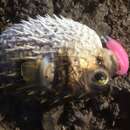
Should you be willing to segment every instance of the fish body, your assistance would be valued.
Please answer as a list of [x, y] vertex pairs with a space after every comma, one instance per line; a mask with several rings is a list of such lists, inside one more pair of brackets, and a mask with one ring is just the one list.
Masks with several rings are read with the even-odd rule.
[[96, 32], [87, 26], [71, 19], [66, 18], [62, 16], [59, 17], [55, 15], [51, 16], [46, 15], [45, 17], [39, 16], [35, 19], [29, 18], [28, 21], [21, 21], [21, 23], [12, 25], [12, 26], [7, 28], [0, 36], [0, 90], [11, 90], [11, 92], [20, 93], [20, 92], [27, 93], [27, 95], [42, 95], [47, 91], [51, 91], [57, 94], [62, 93], [69, 89], [73, 92], [77, 91], [80, 89], [85, 89], [85, 92], [89, 93], [92, 87], [103, 86], [108, 82], [113, 73], [116, 69], [116, 59], [112, 52], [103, 47], [100, 39]]

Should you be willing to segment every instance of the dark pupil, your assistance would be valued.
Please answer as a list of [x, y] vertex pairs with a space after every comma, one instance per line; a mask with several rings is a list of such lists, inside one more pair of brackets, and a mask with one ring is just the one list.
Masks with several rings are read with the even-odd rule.
[[101, 80], [105, 80], [106, 79], [106, 75], [104, 73], [100, 72], [99, 72], [95, 74], [95, 79], [96, 81]]
[[103, 63], [103, 58], [101, 57], [97, 57], [97, 64], [102, 65]]

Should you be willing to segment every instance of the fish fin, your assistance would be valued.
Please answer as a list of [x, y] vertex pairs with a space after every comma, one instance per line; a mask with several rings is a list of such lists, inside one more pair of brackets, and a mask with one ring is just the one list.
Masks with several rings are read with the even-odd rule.
[[36, 61], [28, 61], [21, 64], [21, 74], [24, 80], [28, 82], [31, 82], [35, 80], [37, 75], [38, 70], [40, 62]]

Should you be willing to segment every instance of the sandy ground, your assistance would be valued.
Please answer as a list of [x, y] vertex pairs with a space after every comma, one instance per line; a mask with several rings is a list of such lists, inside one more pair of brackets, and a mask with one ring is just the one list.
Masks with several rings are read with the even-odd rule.
[[[50, 110], [46, 113], [43, 112], [43, 108], [36, 102], [23, 102], [23, 100], [14, 100], [18, 97], [9, 98], [3, 97], [0, 98], [0, 112], [2, 113], [0, 117], [0, 130], [9, 130], [13, 129], [18, 130], [42, 130], [44, 127], [44, 130], [130, 130], [130, 91], [130, 72], [127, 76], [121, 77], [115, 77], [108, 86], [112, 88], [110, 93], [104, 94], [104, 96], [94, 97], [88, 101], [85, 97], [79, 100], [75, 99], [71, 102], [68, 102], [62, 105]], [[6, 26], [15, 23], [20, 22], [21, 19], [27, 19], [28, 16], [34, 17], [38, 14], [43, 15], [47, 13], [51, 15], [54, 13], [58, 15], [62, 15], [66, 17], [72, 18], [85, 24], [97, 31], [99, 35], [110, 35], [115, 38], [120, 40], [130, 55], [130, 1], [128, 0], [0, 0], [0, 31], [4, 30]]]

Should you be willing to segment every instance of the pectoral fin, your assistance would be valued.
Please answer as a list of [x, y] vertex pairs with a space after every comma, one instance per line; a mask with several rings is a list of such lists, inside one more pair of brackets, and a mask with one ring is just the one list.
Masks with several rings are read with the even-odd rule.
[[35, 80], [37, 75], [38, 69], [40, 62], [36, 61], [28, 61], [23, 63], [22, 62], [21, 69], [21, 74], [24, 80], [30, 82]]

